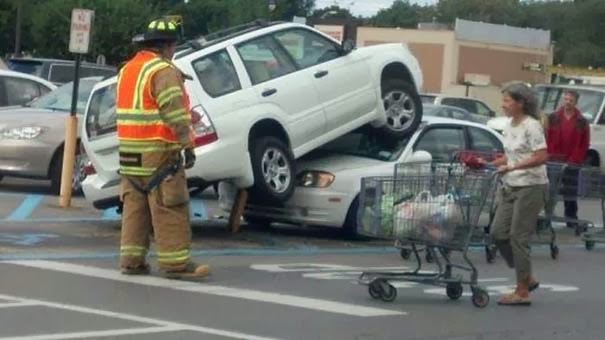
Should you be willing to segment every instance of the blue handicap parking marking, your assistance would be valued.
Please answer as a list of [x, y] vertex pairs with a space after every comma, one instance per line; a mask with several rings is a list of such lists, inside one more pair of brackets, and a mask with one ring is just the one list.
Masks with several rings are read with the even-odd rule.
[[117, 207], [112, 208], [106, 209], [105, 209], [103, 213], [102, 218], [104, 220], [119, 220], [121, 219], [121, 215], [117, 213]]
[[55, 234], [39, 233], [21, 233], [17, 234], [13, 233], [0, 233], [0, 243], [6, 243], [14, 245], [32, 246], [38, 244], [42, 242], [46, 239], [55, 238], [59, 236]]
[[194, 219], [205, 219], [208, 217], [206, 207], [204, 201], [201, 199], [191, 199], [190, 204], [190, 210], [191, 218]]
[[20, 221], [28, 219], [29, 217], [36, 209], [43, 200], [45, 196], [39, 195], [27, 195], [20, 205], [5, 219], [11, 221]]

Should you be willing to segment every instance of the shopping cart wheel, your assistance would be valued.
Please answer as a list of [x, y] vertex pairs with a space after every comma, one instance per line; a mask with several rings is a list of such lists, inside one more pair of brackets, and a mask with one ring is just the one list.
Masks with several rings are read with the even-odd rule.
[[486, 260], [488, 264], [491, 264], [495, 262], [496, 254], [496, 250], [495, 248], [490, 246], [486, 246], [485, 249], [486, 256]]
[[373, 299], [378, 300], [381, 298], [381, 291], [379, 286], [373, 283], [369, 285], [368, 290], [369, 294]]
[[463, 292], [463, 288], [461, 284], [462, 283], [453, 282], [449, 282], [451, 283], [447, 283], [446, 289], [446, 293], [448, 297], [452, 300], [457, 300], [462, 296]]
[[426, 250], [426, 254], [425, 258], [427, 263], [432, 263], [434, 262], [434, 258], [431, 251], [430, 252], [428, 248]]
[[400, 255], [404, 260], [408, 260], [409, 259], [411, 255], [411, 251], [408, 249], [401, 249], [400, 251]]
[[488, 292], [481, 288], [476, 287], [472, 287], [472, 299], [471, 297], [472, 302], [475, 307], [482, 308], [486, 307], [489, 303], [490, 299]]
[[586, 250], [590, 251], [594, 249], [595, 245], [595, 242], [593, 241], [587, 241], [586, 240], [585, 245]]
[[382, 286], [383, 289], [380, 297], [382, 301], [387, 302], [392, 302], [396, 299], [397, 295], [397, 289], [393, 286], [392, 285], [387, 283], [387, 284]]
[[557, 260], [558, 258], [559, 253], [559, 249], [557, 245], [551, 245], [551, 257], [553, 260]]

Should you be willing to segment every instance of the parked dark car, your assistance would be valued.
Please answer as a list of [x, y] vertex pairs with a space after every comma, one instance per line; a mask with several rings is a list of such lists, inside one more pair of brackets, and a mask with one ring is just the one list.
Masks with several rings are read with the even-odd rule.
[[[75, 69], [75, 62], [71, 60], [36, 58], [13, 58], [8, 61], [8, 66], [11, 70], [36, 76], [47, 80], [57, 85], [64, 84], [73, 81]], [[100, 76], [106, 78], [117, 74], [117, 68], [112, 66], [83, 62], [79, 73], [80, 78], [93, 77]]]

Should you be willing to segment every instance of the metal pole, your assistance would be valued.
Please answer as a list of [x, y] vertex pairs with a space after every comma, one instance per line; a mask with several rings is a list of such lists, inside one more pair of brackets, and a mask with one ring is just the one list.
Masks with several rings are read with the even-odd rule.
[[60, 205], [63, 209], [69, 207], [71, 203], [72, 191], [73, 172], [74, 168], [77, 144], [77, 135], [78, 119], [76, 115], [79, 83], [79, 77], [81, 61], [81, 54], [76, 54], [74, 78], [73, 85], [71, 109], [70, 116], [67, 117], [65, 126], [66, 136], [63, 153], [63, 160], [61, 178]]
[[76, 114], [77, 106], [77, 102], [79, 83], [80, 77], [79, 77], [81, 62], [81, 54], [76, 54], [75, 67], [74, 76], [73, 87], [72, 96], [71, 109], [71, 113], [70, 111], [71, 116], [75, 116]]
[[23, 0], [18, 0], [17, 3], [17, 12], [16, 25], [15, 44], [14, 57], [21, 57], [21, 42], [22, 22]]

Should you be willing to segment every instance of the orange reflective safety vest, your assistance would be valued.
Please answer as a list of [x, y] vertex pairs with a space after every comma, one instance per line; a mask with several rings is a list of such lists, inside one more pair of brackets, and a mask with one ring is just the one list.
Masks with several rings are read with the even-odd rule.
[[[122, 155], [128, 155], [123, 158], [140, 158], [143, 153], [172, 151], [181, 149], [178, 139], [173, 131], [161, 118], [159, 109], [163, 94], [157, 98], [152, 97], [152, 80], [154, 75], [161, 70], [172, 66], [157, 54], [150, 51], [141, 51], [120, 70], [117, 86], [117, 129], [121, 159], [120, 172], [125, 175], [148, 176], [154, 172], [156, 168], [144, 168], [140, 161], [136, 164], [122, 161]], [[182, 87], [174, 89], [174, 91], [182, 91]]]

